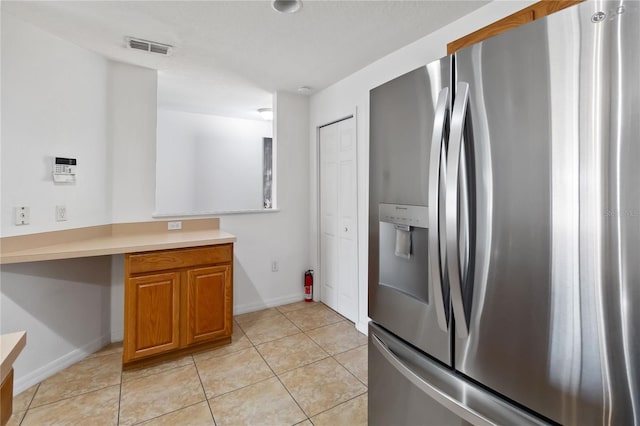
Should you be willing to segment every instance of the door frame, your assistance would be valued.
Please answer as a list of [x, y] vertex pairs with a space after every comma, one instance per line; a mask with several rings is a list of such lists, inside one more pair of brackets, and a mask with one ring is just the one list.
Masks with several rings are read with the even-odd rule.
[[316, 242], [316, 257], [315, 261], [316, 269], [314, 272], [314, 288], [313, 301], [320, 302], [322, 298], [322, 287], [320, 283], [322, 282], [322, 252], [321, 248], [322, 240], [321, 230], [322, 230], [321, 180], [320, 129], [327, 126], [349, 119], [354, 119], [355, 152], [356, 158], [355, 164], [356, 192], [356, 212], [355, 216], [356, 220], [355, 226], [356, 232], [355, 238], [356, 242], [356, 253], [357, 299], [357, 318], [355, 324], [357, 328], [360, 321], [361, 306], [360, 305], [360, 297], [361, 293], [359, 271], [360, 273], [360, 254], [359, 227], [360, 223], [359, 218], [359, 182], [358, 173], [359, 169], [358, 158], [360, 152], [359, 145], [357, 112], [357, 108], [353, 108], [352, 112], [330, 121], [323, 122], [315, 127], [315, 152], [316, 156], [315, 167], [315, 173], [316, 209], [315, 213], [316, 225], [314, 230], [317, 237]]

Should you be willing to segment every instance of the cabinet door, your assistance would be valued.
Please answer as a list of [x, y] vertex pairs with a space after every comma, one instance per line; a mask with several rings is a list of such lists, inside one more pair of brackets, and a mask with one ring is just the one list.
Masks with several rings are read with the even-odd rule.
[[208, 341], [231, 335], [232, 331], [232, 298], [231, 265], [221, 265], [188, 270], [186, 284], [186, 307], [185, 344], [189, 345]]
[[124, 361], [137, 359], [175, 349], [179, 347], [179, 311], [180, 289], [179, 272], [170, 272], [168, 273], [152, 274], [129, 278], [127, 282], [125, 310], [125, 348]]

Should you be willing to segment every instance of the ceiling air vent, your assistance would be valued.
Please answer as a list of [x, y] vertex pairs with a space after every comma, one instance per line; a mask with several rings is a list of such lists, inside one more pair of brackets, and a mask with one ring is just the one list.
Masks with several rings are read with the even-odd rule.
[[165, 44], [155, 42], [141, 39], [138, 39], [130, 37], [126, 37], [127, 47], [133, 49], [139, 50], [151, 53], [166, 55], [170, 55], [172, 50], [172, 46]]

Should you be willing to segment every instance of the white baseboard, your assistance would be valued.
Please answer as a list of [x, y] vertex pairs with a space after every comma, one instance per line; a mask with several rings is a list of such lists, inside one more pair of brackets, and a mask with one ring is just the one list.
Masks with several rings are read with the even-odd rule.
[[356, 329], [365, 335], [369, 336], [368, 335], [368, 322], [364, 322], [358, 321], [356, 324]]
[[105, 346], [111, 342], [109, 335], [104, 335], [89, 343], [68, 353], [25, 375], [16, 379], [14, 383], [14, 396], [34, 385], [50, 377], [56, 373], [81, 360]]
[[234, 305], [234, 315], [238, 315], [250, 312], [252, 312], [268, 308], [282, 305], [302, 301], [303, 299], [303, 294], [297, 294], [295, 295], [287, 296], [263, 300], [259, 302], [239, 305]]

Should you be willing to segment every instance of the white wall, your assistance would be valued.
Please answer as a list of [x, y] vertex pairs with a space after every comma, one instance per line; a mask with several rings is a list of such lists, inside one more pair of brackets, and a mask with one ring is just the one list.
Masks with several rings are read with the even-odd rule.
[[79, 261], [75, 259], [7, 265], [1, 266], [0, 333], [6, 333], [27, 330], [27, 345], [14, 364], [15, 372], [14, 395], [94, 352], [110, 342], [110, 278], [111, 258], [106, 256], [83, 259]]
[[[107, 105], [109, 61], [100, 56], [53, 37], [42, 31], [13, 17], [5, 12], [2, 17], [2, 128], [1, 235], [8, 236], [103, 224], [111, 221], [110, 181], [107, 164], [104, 160], [108, 155], [108, 118]], [[78, 159], [77, 184], [54, 184], [51, 176], [53, 156], [70, 156]], [[13, 222], [13, 208], [20, 205], [29, 206], [31, 211], [31, 225], [15, 226]], [[55, 222], [55, 205], [66, 205], [69, 221]]]
[[310, 156], [309, 160], [310, 178], [310, 224], [311, 228], [310, 253], [314, 270], [319, 271], [318, 234], [318, 155], [318, 127], [349, 115], [356, 109], [358, 156], [358, 218], [359, 308], [359, 320], [356, 326], [363, 332], [367, 331], [368, 221], [369, 129], [369, 90], [385, 82], [446, 55], [446, 44], [463, 36], [532, 4], [535, 1], [494, 1], [457, 21], [385, 57], [312, 96], [310, 102]]
[[156, 214], [204, 213], [263, 209], [263, 138], [272, 136], [272, 125], [270, 121], [233, 118], [165, 109], [158, 109], [156, 156]]
[[[303, 299], [303, 273], [309, 266], [309, 174], [307, 169], [309, 154], [308, 123], [308, 97], [279, 92], [274, 95], [274, 114], [277, 118], [274, 131], [274, 155], [276, 159], [277, 203], [278, 211], [267, 213], [221, 215], [221, 228], [237, 236], [234, 264], [234, 312], [238, 314]], [[271, 272], [271, 264], [274, 260], [279, 262], [279, 272]]]
[[[156, 187], [155, 214], [196, 211], [196, 187], [194, 167], [196, 161], [195, 152], [191, 143], [191, 134], [189, 137], [190, 141], [184, 142], [187, 137], [184, 133], [190, 130], [181, 126], [169, 125], [161, 115], [166, 114], [165, 110], [158, 109], [156, 164]], [[168, 114], [170, 119], [181, 113]], [[164, 169], [165, 173], [159, 173], [160, 169]]]
[[151, 220], [155, 202], [156, 126], [157, 94], [157, 71], [126, 64], [113, 62], [111, 67], [109, 108], [110, 120], [110, 145], [113, 159], [110, 174], [112, 189], [112, 213], [110, 220], [114, 223], [124, 223]]
[[[6, 236], [109, 223], [111, 219], [110, 172], [105, 158], [109, 158], [108, 127], [108, 82], [111, 63], [103, 58], [52, 36], [3, 12], [2, 17], [2, 142], [1, 151], [2, 181], [2, 235]], [[4, 265], [0, 268], [0, 333], [27, 330], [27, 345], [15, 364], [15, 391], [19, 392], [56, 371], [78, 360], [109, 342], [110, 290], [110, 257], [98, 257], [89, 259]], [[78, 157], [78, 184], [65, 186], [54, 185], [51, 180], [51, 158], [55, 155]], [[19, 227], [12, 224], [12, 206], [23, 204], [31, 206], [31, 225]], [[69, 218], [68, 222], [55, 222], [55, 204], [67, 204]]]
[[[143, 222], [151, 220], [155, 202], [156, 131], [157, 89], [157, 71], [121, 63], [112, 62], [109, 77], [109, 128], [111, 193], [112, 206], [111, 223]], [[124, 255], [111, 256], [110, 319], [111, 342], [122, 341], [124, 333]]]

